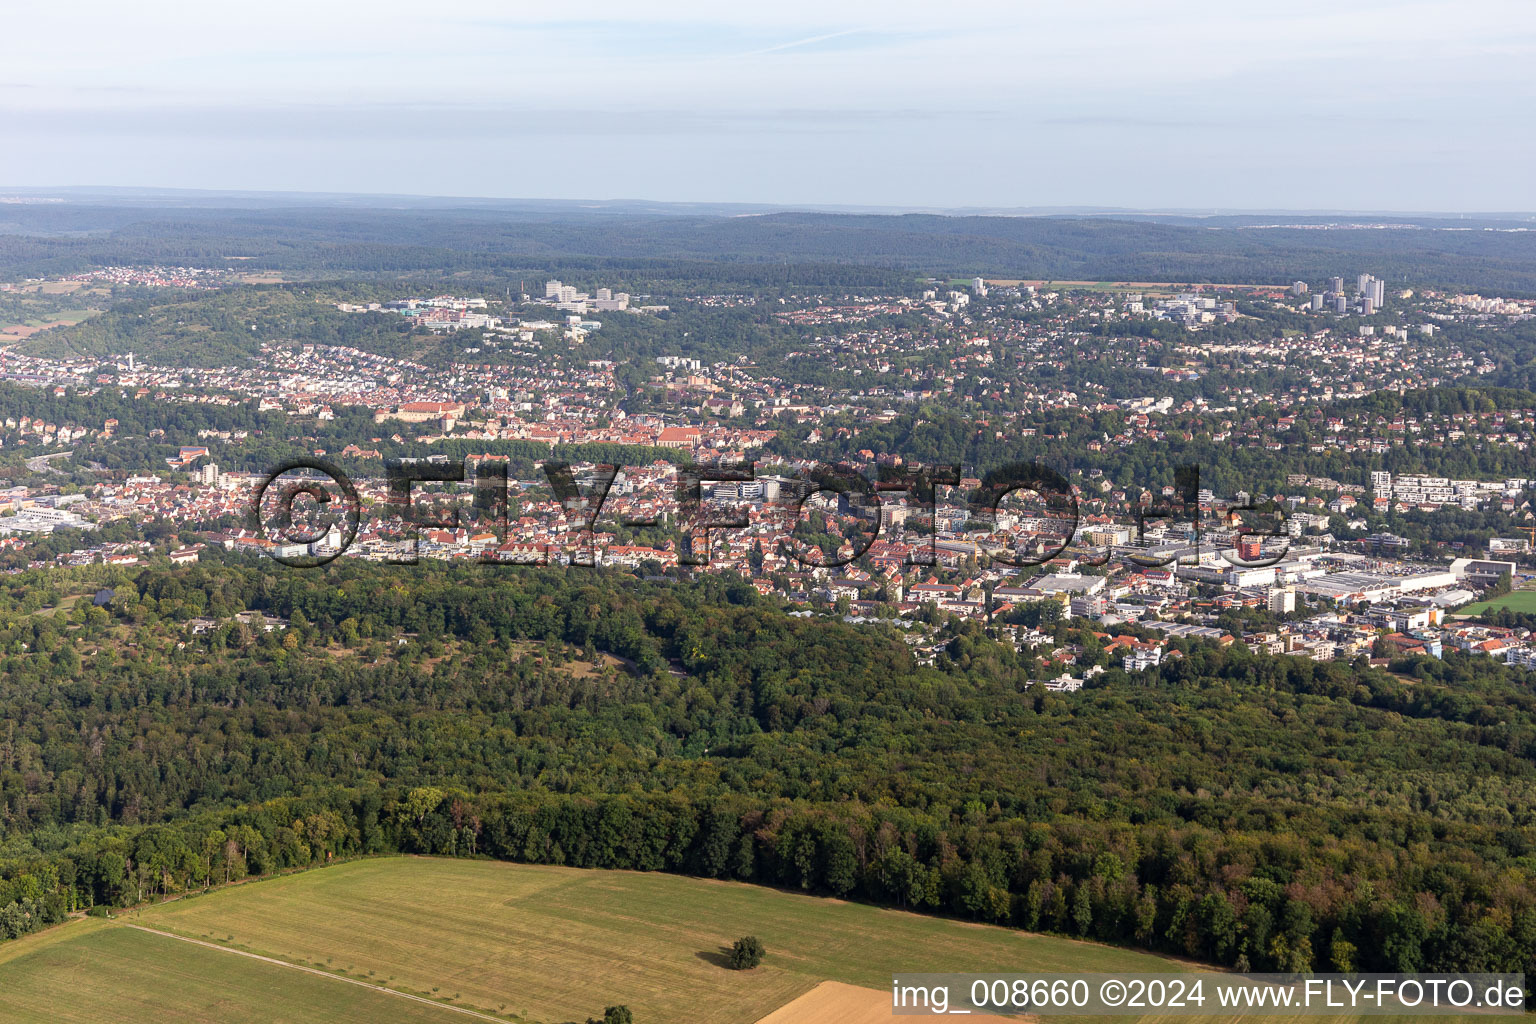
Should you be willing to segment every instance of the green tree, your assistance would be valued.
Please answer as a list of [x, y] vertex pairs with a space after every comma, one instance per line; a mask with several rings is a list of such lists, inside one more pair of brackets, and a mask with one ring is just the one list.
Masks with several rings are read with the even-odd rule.
[[760, 964], [766, 954], [765, 948], [758, 938], [749, 935], [736, 940], [732, 947], [729, 957], [730, 966], [737, 970], [745, 970], [754, 968]]

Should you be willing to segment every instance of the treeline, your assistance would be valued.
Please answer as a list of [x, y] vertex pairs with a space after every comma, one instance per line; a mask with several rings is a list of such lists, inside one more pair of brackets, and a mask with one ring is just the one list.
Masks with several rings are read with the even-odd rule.
[[18, 871], [13, 869], [8, 875], [0, 867], [0, 941], [17, 938], [65, 920], [69, 912], [75, 908], [73, 901], [76, 895], [73, 886], [60, 878], [57, 864], [46, 863]]
[[[404, 791], [369, 789], [270, 802], [184, 822], [89, 837], [55, 857], [12, 873], [0, 893], [27, 893], [0, 909], [0, 926], [28, 906], [39, 923], [52, 923], [64, 909], [119, 906], [360, 854], [407, 853], [686, 874], [753, 882], [1162, 951], [1248, 970], [1295, 972], [1530, 971], [1536, 940], [1536, 896], [1516, 875], [1483, 870], [1475, 830], [1417, 829], [1403, 821], [1392, 843], [1352, 837], [1301, 837], [1284, 832], [1232, 834], [1198, 823], [1050, 822], [997, 817], [972, 800], [946, 814], [757, 798], [740, 794], [702, 801], [675, 794], [571, 795], [531, 792], [474, 795], [449, 788], [423, 787]], [[1443, 863], [1426, 864], [1424, 847], [1443, 853]]]

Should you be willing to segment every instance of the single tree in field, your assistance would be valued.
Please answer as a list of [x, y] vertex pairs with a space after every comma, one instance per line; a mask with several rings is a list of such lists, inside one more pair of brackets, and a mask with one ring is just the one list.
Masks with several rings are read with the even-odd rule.
[[746, 936], [739, 939], [733, 944], [729, 959], [731, 968], [740, 970], [751, 969], [759, 965], [765, 955], [765, 950], [762, 943], [754, 936]]
[[604, 1016], [600, 1021], [589, 1018], [588, 1024], [633, 1024], [633, 1016], [628, 1007], [624, 1005], [609, 1006], [605, 1010]]

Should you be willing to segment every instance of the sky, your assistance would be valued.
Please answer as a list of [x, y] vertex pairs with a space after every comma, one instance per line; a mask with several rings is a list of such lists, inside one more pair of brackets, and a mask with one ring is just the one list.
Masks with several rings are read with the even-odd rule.
[[1212, 210], [1536, 211], [1536, 7], [1527, 0], [1459, 0], [1254, 3], [1250, 0], [1098, 0], [925, 3], [785, 0], [759, 4], [659, 0], [562, 5], [482, 0], [222, 3], [89, 1], [15, 5], [0, 15], [0, 186], [102, 185], [498, 197], [962, 208], [1080, 206]]

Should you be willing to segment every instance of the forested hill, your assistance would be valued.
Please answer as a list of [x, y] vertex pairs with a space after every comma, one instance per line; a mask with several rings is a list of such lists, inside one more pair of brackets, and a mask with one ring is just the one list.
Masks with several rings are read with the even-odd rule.
[[[1536, 701], [1527, 676], [1485, 658], [1406, 659], [1385, 670], [1176, 643], [1186, 656], [1135, 678], [1111, 667], [1079, 694], [1052, 695], [1033, 683], [1050, 669], [971, 623], [950, 625], [938, 663], [919, 667], [896, 632], [791, 615], [738, 579], [708, 576], [684, 588], [601, 571], [337, 565], [312, 573], [240, 561], [175, 569], [78, 570], [86, 596], [109, 583], [109, 600], [62, 609], [58, 584], [24, 572], [0, 587], [0, 939], [90, 904], [119, 903], [353, 853], [395, 850], [725, 876], [1166, 950], [1242, 967], [1281, 970], [1536, 970]], [[1110, 662], [1096, 637], [1058, 624], [1057, 644], [1077, 644], [1079, 664]]]
[[587, 212], [495, 209], [392, 209], [314, 206], [291, 209], [153, 209], [63, 204], [11, 207], [0, 225], [0, 273], [55, 271], [91, 264], [160, 263], [217, 264], [238, 256], [244, 265], [301, 274], [507, 271], [584, 260], [703, 260], [745, 264], [858, 264], [924, 273], [1055, 280], [1113, 280], [1276, 284], [1357, 274], [1365, 265], [1384, 279], [1505, 294], [1536, 294], [1536, 233], [1522, 228], [1422, 219], [1410, 224], [1367, 223], [1358, 227], [1266, 226], [1222, 221], [1198, 226], [1138, 219], [795, 213], [659, 216], [599, 209]]

